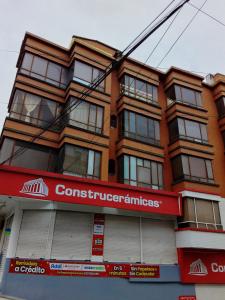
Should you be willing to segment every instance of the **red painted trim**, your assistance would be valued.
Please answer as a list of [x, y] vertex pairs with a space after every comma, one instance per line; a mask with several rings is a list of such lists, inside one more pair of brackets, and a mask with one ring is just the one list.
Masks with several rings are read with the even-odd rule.
[[20, 167], [15, 167], [2, 165], [1, 167], [0, 165], [0, 170], [12, 173], [26, 174], [30, 175], [29, 174], [38, 176], [42, 176], [50, 178], [67, 180], [77, 182], [82, 182], [93, 185], [98, 185], [110, 187], [114, 188], [118, 188], [126, 190], [145, 192], [154, 194], [159, 195], [163, 195], [173, 197], [177, 199], [179, 195], [177, 192], [158, 190], [152, 189], [150, 188], [134, 187], [130, 185], [125, 184], [115, 183], [105, 181], [89, 179], [73, 176], [50, 172], [38, 170], [22, 168]]
[[211, 229], [195, 228], [190, 228], [186, 227], [188, 228], [178, 228], [174, 230], [178, 232], [181, 231], [191, 231], [202, 232], [217, 233], [225, 233], [225, 230], [215, 230]]

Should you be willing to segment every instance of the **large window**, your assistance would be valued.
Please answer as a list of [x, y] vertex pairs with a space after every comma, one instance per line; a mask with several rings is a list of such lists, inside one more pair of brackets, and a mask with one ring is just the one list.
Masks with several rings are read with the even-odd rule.
[[202, 107], [202, 104], [201, 93], [192, 89], [185, 87], [183, 87], [178, 85], [174, 85], [170, 87], [166, 92], [168, 99], [168, 104], [170, 104], [174, 102], [179, 102], [187, 104], [193, 106], [198, 107]]
[[60, 154], [60, 165], [59, 169], [61, 173], [73, 175], [81, 177], [85, 177], [89, 178], [98, 179], [100, 178], [101, 156], [102, 155], [98, 152], [84, 148], [72, 145], [67, 144], [61, 149]]
[[[74, 71], [73, 80], [77, 81], [83, 84], [88, 85], [92, 84], [92, 83], [97, 81], [104, 73], [105, 72], [97, 68], [87, 64], [79, 61], [75, 61]], [[102, 81], [96, 88], [97, 90], [102, 91], [104, 92], [105, 88], [105, 81]]]
[[126, 75], [122, 78], [121, 83], [121, 94], [124, 94], [149, 103], [158, 104], [158, 100], [157, 87], [153, 85], [139, 79]]
[[212, 166], [211, 160], [185, 155], [179, 155], [172, 159], [172, 163], [173, 177], [175, 181], [186, 180], [190, 180], [205, 183], [214, 183], [213, 175]]
[[119, 163], [120, 169], [119, 173], [119, 177], [121, 182], [135, 186], [144, 187], [148, 187], [154, 189], [163, 189], [163, 177], [162, 164], [157, 162], [152, 161], [145, 159], [139, 158], [132, 156], [125, 155], [120, 158]]
[[20, 72], [29, 76], [45, 81], [54, 85], [61, 88], [66, 88], [68, 82], [67, 73], [67, 69], [64, 67], [52, 62], [42, 58], [29, 53], [25, 53], [22, 64], [20, 70]]
[[103, 121], [103, 111], [104, 113], [103, 107], [84, 101], [80, 101], [80, 100], [73, 97], [68, 101], [67, 107], [73, 105], [75, 106], [75, 109], [74, 109], [69, 113], [68, 118], [68, 124], [69, 124], [76, 127], [81, 128], [101, 134], [102, 133]]
[[121, 136], [122, 136], [130, 138], [144, 142], [150, 144], [159, 145], [160, 141], [160, 134], [159, 121], [149, 118], [146, 117], [136, 113], [128, 111], [123, 111], [120, 116], [120, 132]]
[[216, 102], [216, 103], [218, 114], [220, 118], [224, 116], [225, 116], [225, 97], [223, 97], [219, 98]]
[[[5, 138], [3, 142], [2, 147], [0, 153], [0, 162], [2, 162], [9, 158], [11, 158], [5, 163], [9, 165], [20, 167], [34, 169], [49, 171], [56, 171], [56, 152], [53, 150], [46, 147], [21, 141]], [[19, 154], [15, 155], [19, 149], [24, 149], [24, 151]], [[16, 155], [13, 157], [11, 156]]]
[[169, 125], [170, 142], [173, 142], [180, 138], [192, 141], [200, 142], [201, 143], [207, 143], [208, 141], [207, 129], [205, 124], [180, 118], [177, 118], [170, 122]]
[[184, 211], [183, 217], [179, 218], [178, 222], [178, 226], [181, 228], [189, 227], [194, 228], [201, 228], [215, 230], [222, 229], [220, 214], [219, 209], [219, 203], [216, 201], [207, 200], [201, 199], [189, 198], [185, 198], [183, 201], [183, 213]]
[[10, 112], [10, 117], [36, 125], [42, 127], [48, 127], [53, 121], [59, 115], [61, 110], [61, 105], [56, 102], [49, 100], [39, 96], [24, 92], [25, 91], [16, 90], [11, 107]]

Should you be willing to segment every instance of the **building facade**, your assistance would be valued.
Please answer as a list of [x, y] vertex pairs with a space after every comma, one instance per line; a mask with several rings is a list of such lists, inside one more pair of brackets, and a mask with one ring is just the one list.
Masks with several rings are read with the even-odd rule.
[[2, 293], [31, 300], [42, 299], [135, 299], [140, 296], [144, 299], [193, 300], [223, 299], [225, 294], [225, 119], [225, 75], [218, 74], [204, 78], [195, 74], [173, 67], [164, 73], [128, 58], [87, 96], [87, 87], [103, 74], [105, 69], [114, 62], [118, 50], [95, 40], [74, 36], [68, 49], [26, 32], [17, 63], [17, 72], [8, 107], [9, 113], [5, 121], [1, 136], [0, 173], [1, 258], [0, 275]]

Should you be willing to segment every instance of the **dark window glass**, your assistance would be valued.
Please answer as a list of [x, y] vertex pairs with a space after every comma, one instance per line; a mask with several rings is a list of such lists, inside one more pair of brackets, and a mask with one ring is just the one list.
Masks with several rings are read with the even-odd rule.
[[[75, 61], [74, 73], [73, 78], [74, 80], [86, 85], [89, 85], [96, 81], [103, 76], [104, 73], [105, 72], [97, 68], [84, 63], [79, 61]], [[105, 81], [102, 81], [96, 88], [96, 89], [104, 92], [105, 88]]]
[[109, 175], [115, 175], [115, 160], [113, 159], [109, 159], [109, 166], [108, 164]]
[[21, 73], [28, 75], [47, 82], [61, 88], [66, 88], [68, 80], [68, 73], [66, 68], [61, 66], [57, 64], [29, 53], [25, 53], [22, 64], [20, 70]]
[[[16, 90], [11, 107], [10, 112], [10, 117], [36, 125], [42, 127], [46, 127], [50, 125], [55, 118], [59, 116], [61, 109], [61, 105], [55, 102], [36, 95], [24, 92], [25, 91]], [[55, 127], [50, 129], [56, 129]]]
[[189, 88], [183, 87], [178, 85], [174, 85], [170, 87], [166, 92], [168, 99], [168, 105], [175, 102], [179, 102], [188, 104], [192, 106], [198, 107], [202, 107], [202, 104], [201, 93], [198, 91], [193, 90]]
[[126, 155], [125, 155], [120, 158], [119, 163], [119, 170], [120, 172], [119, 177], [121, 182], [135, 186], [144, 187], [148, 187], [154, 189], [163, 189], [163, 182], [162, 165], [161, 163]]
[[159, 145], [160, 141], [159, 121], [128, 111], [123, 111], [120, 115], [120, 132], [121, 136], [127, 137], [147, 143], [152, 144]]
[[219, 208], [219, 203], [216, 201], [192, 198], [185, 198], [183, 201], [183, 213], [184, 211], [183, 217], [179, 218], [178, 222], [178, 226], [182, 228], [188, 227], [195, 228], [200, 228], [212, 230], [221, 230], [222, 228], [220, 215]]
[[224, 143], [224, 147], [225, 145], [225, 131], [223, 131], [222, 134], [223, 141]]
[[216, 102], [216, 103], [218, 114], [220, 118], [224, 116], [225, 116], [225, 97], [223, 97], [219, 98]]
[[179, 155], [172, 159], [172, 163], [173, 177], [175, 181], [186, 180], [191, 180], [199, 182], [210, 183], [214, 183], [212, 167], [212, 164], [210, 160], [191, 156], [183, 155]]
[[67, 104], [67, 107], [73, 105], [75, 105], [73, 111], [69, 112], [68, 119], [68, 123], [73, 126], [98, 133], [100, 134], [102, 133], [103, 125], [103, 114], [104, 112], [103, 107], [98, 106], [85, 101], [81, 101], [73, 97], [71, 97]]
[[121, 94], [124, 94], [130, 96], [149, 103], [158, 103], [157, 87], [153, 85], [139, 79], [126, 75], [122, 78], [121, 83]]
[[117, 128], [117, 116], [115, 115], [111, 115], [110, 118], [110, 126], [113, 128]]
[[[1, 158], [3, 162], [5, 158], [11, 157], [7, 164], [14, 166], [26, 168], [42, 170], [49, 171], [56, 171], [56, 152], [53, 150], [46, 147], [21, 141], [15, 140], [10, 139], [6, 138], [3, 143], [1, 150], [0, 158]], [[24, 152], [22, 152], [18, 155], [13, 156], [19, 149], [24, 149]]]
[[177, 118], [170, 122], [169, 125], [170, 142], [173, 142], [180, 138], [181, 138], [202, 143], [207, 143], [208, 139], [206, 125], [201, 123], [184, 119], [178, 118]]
[[60, 160], [59, 158], [60, 164], [59, 169], [61, 173], [73, 175], [81, 177], [91, 178], [95, 179], [99, 179], [100, 177], [100, 168], [101, 154], [98, 152], [88, 149], [72, 145], [67, 144], [61, 149], [60, 154]]

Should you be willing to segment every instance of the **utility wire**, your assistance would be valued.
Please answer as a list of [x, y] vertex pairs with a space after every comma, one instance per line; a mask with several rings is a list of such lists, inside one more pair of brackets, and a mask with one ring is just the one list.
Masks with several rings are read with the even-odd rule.
[[208, 0], [205, 0], [201, 6], [194, 15], [191, 19], [187, 24], [185, 27], [174, 42], [169, 49], [165, 54], [158, 64], [157, 64], [156, 68], [158, 68], [168, 55], [171, 51], [175, 45], [181, 37], [191, 24], [196, 17], [200, 11], [200, 10], [205, 4]]
[[132, 46], [145, 31], [162, 15], [162, 13], [164, 13], [173, 3], [174, 2], [176, 1], [174, 0], [170, 2], [157, 17], [154, 18], [153, 21], [150, 22], [142, 31], [136, 38], [132, 40], [128, 46], [124, 49], [122, 53], [123, 53], [132, 47]]
[[[103, 75], [100, 76], [94, 81], [82, 92], [80, 93], [82, 94], [78, 102], [74, 103], [73, 103], [66, 108], [62, 114], [53, 120], [53, 122], [43, 129], [28, 142], [32, 143], [36, 140], [40, 138], [43, 134], [44, 133], [52, 127], [59, 121], [64, 118], [67, 114], [77, 107], [82, 101], [83, 100], [87, 98], [92, 92], [94, 90], [98, 87], [100, 83], [104, 81], [107, 76], [114, 70], [118, 68], [125, 59], [133, 52], [152, 34], [163, 24], [173, 15], [185, 4], [190, 0], [185, 0], [183, 1], [182, 1], [164, 17], [158, 22], [143, 36], [141, 40], [136, 43], [133, 47], [133, 48], [128, 51], [127, 52], [123, 51], [124, 55], [122, 56], [120, 53], [120, 57], [117, 57], [117, 60], [112, 62], [106, 69]], [[24, 147], [21, 147], [12, 155], [8, 158], [4, 160], [1, 164], [4, 164], [13, 158], [23, 153], [28, 150]]]
[[207, 16], [216, 22], [225, 27], [225, 23], [224, 23], [220, 20], [214, 17], [208, 13], [204, 11], [200, 8], [199, 8], [192, 3], [190, 1], [188, 4], [197, 10], [199, 10], [199, 11]]

